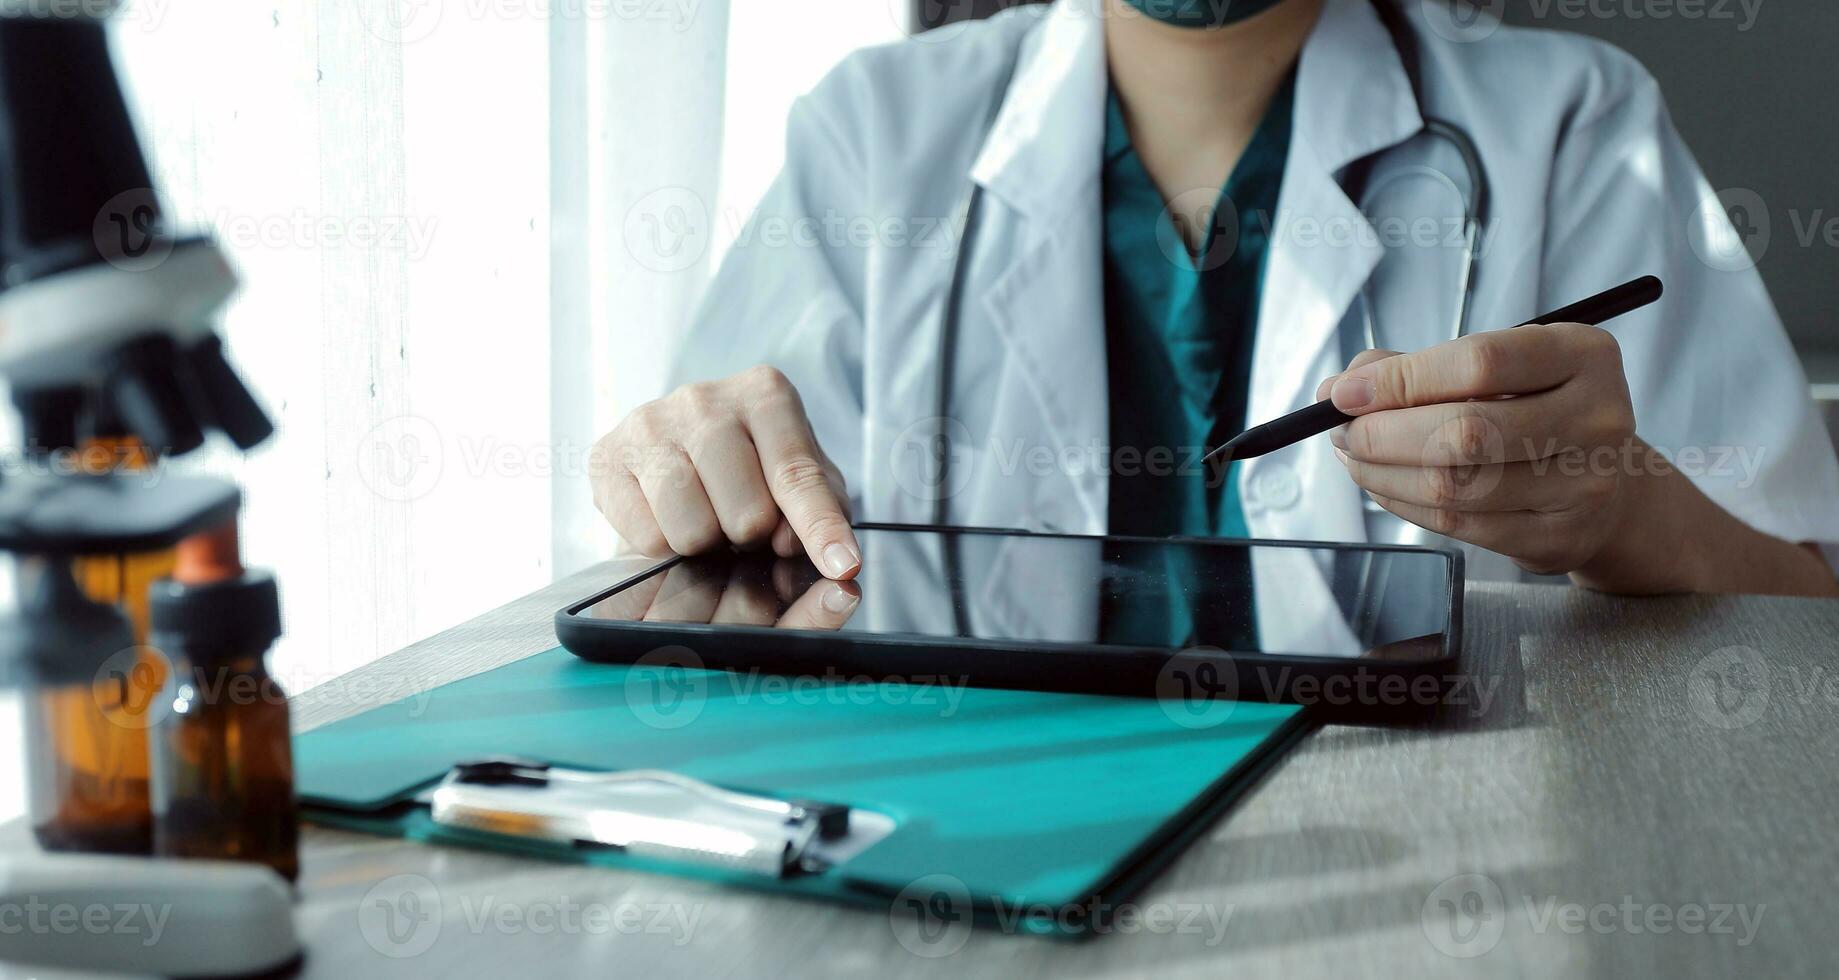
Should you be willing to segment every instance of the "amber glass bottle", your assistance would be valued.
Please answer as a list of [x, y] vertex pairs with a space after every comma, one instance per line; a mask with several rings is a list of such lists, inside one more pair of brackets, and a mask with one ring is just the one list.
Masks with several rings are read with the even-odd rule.
[[145, 854], [151, 849], [146, 726], [151, 714], [133, 689], [147, 682], [138, 673], [140, 655], [127, 619], [116, 609], [91, 601], [74, 581], [68, 560], [40, 558], [23, 562], [20, 569], [20, 618], [0, 628], [1, 641], [24, 677], [25, 746], [29, 817], [40, 845], [49, 850]]
[[[133, 631], [109, 652], [101, 665], [92, 664], [94, 675], [47, 692], [28, 709], [60, 752], [63, 789], [59, 791], [65, 815], [56, 826], [86, 825], [85, 816], [101, 821], [72, 839], [94, 843], [92, 832], [111, 827], [112, 846], [69, 846], [73, 849], [146, 853], [151, 845], [148, 729], [164, 706], [158, 702], [165, 680], [166, 662], [156, 651], [145, 647], [149, 627], [148, 598], [152, 583], [172, 573], [176, 554], [171, 549], [143, 554], [86, 555], [71, 559], [68, 573], [91, 601], [116, 606], [127, 618]], [[157, 463], [156, 456], [132, 437], [120, 434], [121, 425], [106, 418], [97, 420], [97, 432], [75, 452], [76, 469], [87, 475], [146, 473]]]
[[249, 861], [266, 864], [292, 882], [298, 875], [298, 820], [295, 806], [288, 705], [283, 691], [269, 674], [263, 656], [281, 634], [278, 595], [274, 579], [265, 572], [243, 571], [234, 556], [234, 530], [182, 544], [175, 579], [154, 585], [151, 598], [152, 642], [171, 662], [166, 691], [171, 705], [156, 727], [152, 747], [154, 851], [157, 855]]

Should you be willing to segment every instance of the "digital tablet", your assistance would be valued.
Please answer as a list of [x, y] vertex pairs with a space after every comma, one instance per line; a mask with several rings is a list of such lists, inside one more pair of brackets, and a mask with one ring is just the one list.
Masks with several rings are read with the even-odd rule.
[[767, 552], [668, 558], [560, 611], [555, 620], [563, 646], [585, 659], [842, 679], [949, 681], [961, 685], [1151, 697], [1346, 703], [1350, 708], [1423, 705], [1458, 680], [1463, 578], [1460, 552], [1409, 547], [1187, 538], [1098, 537], [980, 529], [868, 524], [857, 528], [863, 564], [854, 582], [826, 580], [804, 557], [784, 559]]

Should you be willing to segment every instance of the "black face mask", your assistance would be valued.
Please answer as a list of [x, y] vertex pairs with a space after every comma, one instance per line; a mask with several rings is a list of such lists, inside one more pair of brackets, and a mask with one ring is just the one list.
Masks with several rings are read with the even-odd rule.
[[1125, 0], [1131, 7], [1158, 22], [1186, 28], [1218, 28], [1245, 20], [1275, 6], [1284, 0]]

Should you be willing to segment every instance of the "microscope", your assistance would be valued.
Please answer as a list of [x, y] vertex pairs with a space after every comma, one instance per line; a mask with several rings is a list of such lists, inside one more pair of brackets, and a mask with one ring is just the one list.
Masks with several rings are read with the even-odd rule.
[[[0, 550], [15, 556], [17, 594], [13, 614], [0, 623], [0, 682], [23, 687], [30, 818], [45, 855], [8, 854], [0, 866], [0, 902], [27, 892], [94, 902], [121, 888], [171, 897], [191, 939], [170, 933], [157, 951], [45, 933], [0, 941], [0, 957], [83, 968], [219, 974], [295, 953], [287, 886], [267, 868], [233, 862], [150, 859], [145, 733], [131, 720], [108, 716], [111, 667], [138, 647], [128, 619], [117, 607], [91, 600], [73, 578], [72, 565], [87, 556], [157, 552], [234, 523], [241, 503], [237, 486], [216, 478], [92, 471], [72, 464], [73, 451], [104, 412], [110, 427], [162, 458], [190, 454], [215, 430], [245, 451], [269, 439], [274, 427], [225, 356], [214, 321], [238, 284], [225, 256], [209, 237], [173, 230], [155, 190], [110, 57], [106, 24], [118, 5], [114, 0], [16, 0], [0, 4], [0, 374], [21, 418], [24, 452], [0, 470]], [[280, 620], [259, 607], [274, 593], [269, 578], [257, 602], [227, 605], [231, 619]], [[139, 746], [139, 780], [129, 777], [125, 746]], [[236, 930], [241, 915], [254, 932], [226, 943], [222, 930]]]

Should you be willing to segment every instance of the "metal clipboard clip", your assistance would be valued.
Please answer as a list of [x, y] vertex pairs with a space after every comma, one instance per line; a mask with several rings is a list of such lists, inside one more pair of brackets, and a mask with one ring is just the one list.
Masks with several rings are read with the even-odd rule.
[[436, 823], [450, 827], [582, 846], [615, 848], [634, 855], [779, 878], [797, 874], [822, 873], [892, 832], [894, 822], [885, 816], [838, 805], [779, 799], [736, 792], [663, 770], [596, 772], [567, 769], [521, 759], [492, 759], [458, 764], [424, 798]]

